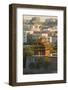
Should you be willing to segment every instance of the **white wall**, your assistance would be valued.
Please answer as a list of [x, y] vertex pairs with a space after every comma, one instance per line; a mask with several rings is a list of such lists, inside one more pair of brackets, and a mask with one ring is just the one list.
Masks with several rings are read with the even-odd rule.
[[[9, 38], [9, 6], [7, 6], [11, 3], [15, 3], [28, 4], [34, 4], [47, 5], [62, 6], [67, 6], [68, 8], [68, 0], [0, 0], [0, 90], [23, 90], [21, 89], [26, 90], [33, 90], [31, 89], [36, 90], [34, 89], [39, 90], [37, 89], [42, 90], [40, 89], [45, 90], [52, 90], [50, 89], [55, 90], [53, 89], [57, 90], [60, 89], [58, 90], [62, 89], [65, 90], [63, 89], [67, 90], [68, 88], [68, 83], [64, 84], [57, 84], [43, 85], [31, 86], [27, 86], [21, 87], [23, 86], [19, 87], [12, 87], [8, 85], [8, 79], [9, 75], [8, 77], [9, 63], [9, 40], [8, 42]], [[68, 37], [68, 31], [67, 33], [67, 39]], [[68, 16], [68, 11], [67, 14]], [[68, 82], [68, 77], [67, 80]], [[68, 22], [68, 19], [67, 20]], [[68, 65], [68, 62], [67, 63]], [[68, 69], [68, 66], [67, 67]]]

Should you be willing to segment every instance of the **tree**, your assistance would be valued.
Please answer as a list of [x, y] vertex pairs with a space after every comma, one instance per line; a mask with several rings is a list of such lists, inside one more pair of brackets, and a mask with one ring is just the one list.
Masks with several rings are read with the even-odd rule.
[[34, 41], [32, 37], [33, 37], [33, 35], [28, 33], [27, 36], [27, 44], [31, 44], [29, 45], [33, 44]]
[[29, 57], [33, 55], [34, 53], [33, 46], [31, 45], [27, 45], [29, 46], [25, 45], [25, 47], [23, 49], [23, 66], [25, 69], [26, 61], [27, 57]]
[[34, 52], [33, 49], [34, 48], [30, 45], [28, 46], [24, 48], [23, 47], [23, 51], [24, 55], [28, 56], [32, 56]]

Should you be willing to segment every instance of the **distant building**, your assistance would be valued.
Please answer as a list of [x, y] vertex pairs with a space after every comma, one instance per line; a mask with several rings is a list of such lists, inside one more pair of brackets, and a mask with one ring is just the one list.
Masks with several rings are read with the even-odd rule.
[[39, 32], [35, 31], [34, 31], [32, 35], [32, 39], [35, 40], [40, 38], [41, 37], [48, 38], [48, 33], [44, 31], [37, 31]]
[[54, 28], [50, 28], [48, 29], [49, 33], [49, 39], [51, 43], [56, 43], [57, 41], [57, 27], [52, 27]]
[[50, 36], [49, 38], [49, 42], [54, 44], [55, 43], [57, 42], [57, 37], [55, 36]]
[[[47, 40], [51, 43], [55, 43], [57, 40], [57, 27], [55, 26], [50, 28], [49, 26], [41, 24], [43, 23], [41, 22], [39, 17], [34, 17], [30, 20], [28, 20], [24, 21], [24, 25], [23, 28], [24, 30], [23, 35], [23, 39], [24, 43], [28, 43], [26, 42], [31, 39], [34, 40], [35, 40], [41, 37], [47, 38]], [[29, 39], [29, 36], [27, 39], [28, 34], [32, 35]]]

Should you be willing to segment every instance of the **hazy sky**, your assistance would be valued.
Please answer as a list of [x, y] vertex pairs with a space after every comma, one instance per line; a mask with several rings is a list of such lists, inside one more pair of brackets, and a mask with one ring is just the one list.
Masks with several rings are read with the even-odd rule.
[[34, 17], [40, 17], [40, 21], [45, 21], [45, 19], [54, 19], [54, 20], [58, 18], [55, 16], [44, 16], [32, 15], [24, 15], [23, 18], [25, 20], [29, 20], [33, 18]]

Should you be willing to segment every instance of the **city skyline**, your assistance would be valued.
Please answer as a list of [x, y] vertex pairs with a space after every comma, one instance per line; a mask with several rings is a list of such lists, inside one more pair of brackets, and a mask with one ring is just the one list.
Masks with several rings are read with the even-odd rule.
[[[57, 17], [53, 16], [55, 17], [49, 16], [37, 16], [33, 15], [32, 17], [32, 15], [28, 16], [30, 15], [27, 15], [23, 16], [23, 63], [24, 61], [23, 66], [24, 70], [23, 71], [24, 74], [33, 74], [48, 73], [56, 73], [57, 71]], [[49, 71], [48, 69], [49, 67]], [[55, 67], [52, 67], [53, 66]]]

